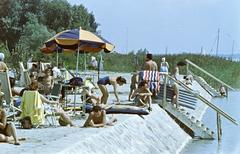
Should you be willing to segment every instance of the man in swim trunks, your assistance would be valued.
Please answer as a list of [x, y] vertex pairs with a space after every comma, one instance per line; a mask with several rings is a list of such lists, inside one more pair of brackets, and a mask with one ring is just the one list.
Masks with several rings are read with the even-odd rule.
[[156, 62], [152, 60], [152, 54], [148, 53], [146, 56], [146, 60], [143, 70], [156, 71], [158, 71], [158, 67]]

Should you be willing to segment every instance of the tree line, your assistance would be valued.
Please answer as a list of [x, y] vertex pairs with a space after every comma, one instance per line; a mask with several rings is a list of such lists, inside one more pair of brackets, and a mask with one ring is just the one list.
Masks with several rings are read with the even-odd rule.
[[76, 28], [81, 27], [86, 30], [97, 33], [97, 29], [99, 25], [95, 20], [93, 13], [88, 11], [83, 5], [71, 5], [65, 0], [1, 0], [0, 3], [0, 50], [4, 52], [7, 58], [6, 60], [11, 61], [11, 67], [18, 67], [18, 61], [26, 61], [29, 56], [32, 55], [39, 58], [43, 57], [44, 55], [39, 54], [39, 50], [42, 46], [44, 42], [58, 32], [63, 30]]

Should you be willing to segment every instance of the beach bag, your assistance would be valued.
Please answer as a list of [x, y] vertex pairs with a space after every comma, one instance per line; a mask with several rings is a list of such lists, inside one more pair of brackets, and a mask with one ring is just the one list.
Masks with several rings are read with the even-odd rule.
[[75, 77], [69, 80], [69, 84], [73, 86], [82, 86], [83, 84], [83, 79], [79, 77]]

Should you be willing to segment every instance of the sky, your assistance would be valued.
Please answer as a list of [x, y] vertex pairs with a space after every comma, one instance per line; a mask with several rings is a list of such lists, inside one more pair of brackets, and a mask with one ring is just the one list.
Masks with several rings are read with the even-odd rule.
[[83, 4], [88, 10], [88, 11], [93, 13], [96, 19], [96, 22], [101, 25], [97, 28], [102, 36], [115, 45], [115, 51], [122, 53], [126, 53], [128, 51], [135, 51], [146, 48], [150, 53], [157, 54], [170, 54], [187, 52], [196, 53], [200, 53], [202, 47], [202, 51], [207, 54], [216, 54], [218, 27], [220, 31], [219, 36], [219, 49], [218, 54], [233, 54], [240, 53], [240, 8], [240, 0], [68, 0], [70, 4]]

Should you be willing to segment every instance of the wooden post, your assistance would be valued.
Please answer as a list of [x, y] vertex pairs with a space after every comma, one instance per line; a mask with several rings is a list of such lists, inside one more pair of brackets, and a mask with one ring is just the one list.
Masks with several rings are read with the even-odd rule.
[[167, 86], [168, 76], [166, 75], [164, 75], [164, 85], [163, 98], [162, 104], [163, 110], [165, 107], [167, 102], [166, 98]]
[[228, 97], [228, 91], [229, 91], [227, 86], [226, 88], [225, 86], [226, 90], [226, 97]]
[[187, 75], [191, 74], [189, 72], [189, 63], [187, 63], [186, 67], [187, 71]]
[[221, 118], [219, 113], [217, 111], [217, 128], [218, 136], [218, 140], [221, 140], [222, 136], [222, 132], [221, 123]]

